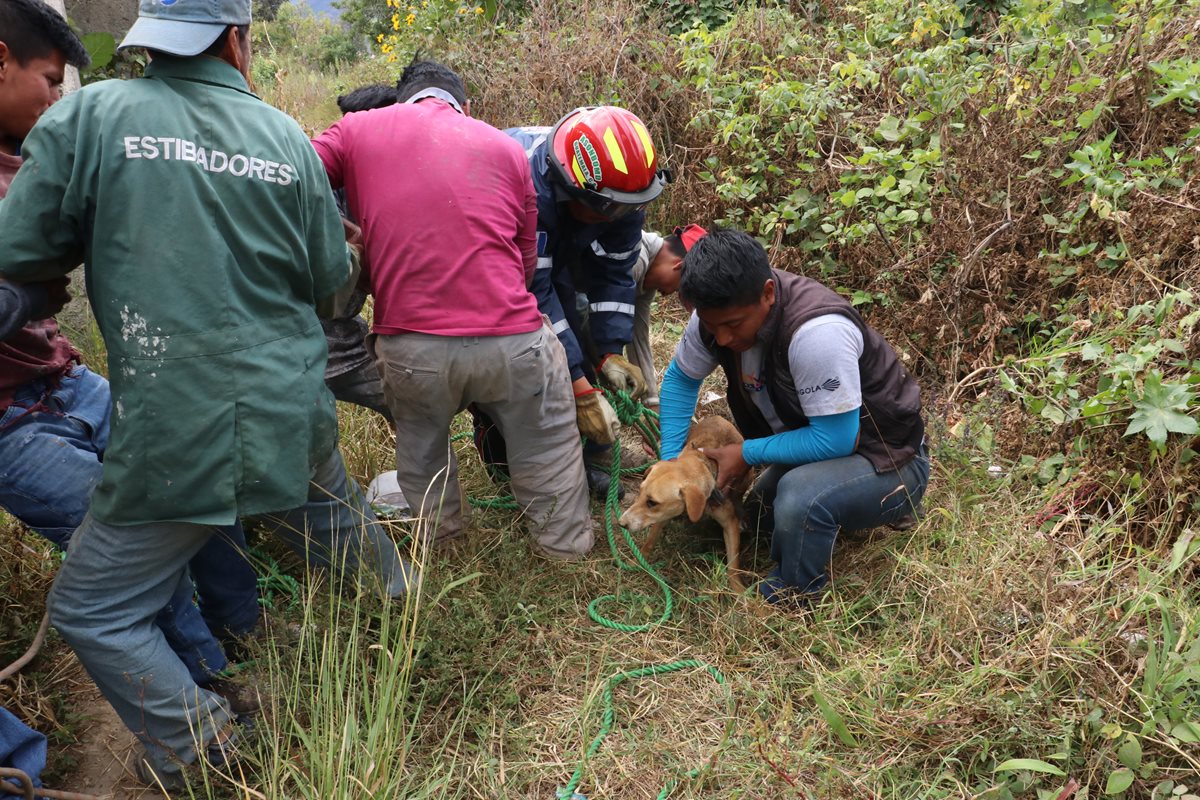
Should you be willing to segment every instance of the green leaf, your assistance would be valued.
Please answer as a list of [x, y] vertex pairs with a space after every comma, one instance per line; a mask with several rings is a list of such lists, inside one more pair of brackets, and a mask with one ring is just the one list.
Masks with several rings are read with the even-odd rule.
[[1122, 793], [1128, 789], [1132, 784], [1135, 776], [1133, 772], [1126, 768], [1120, 768], [1111, 772], [1108, 777], [1105, 788], [1105, 794], [1113, 795]]
[[895, 142], [903, 138], [903, 134], [900, 130], [900, 121], [894, 116], [888, 115], [883, 118], [877, 128], [877, 133], [884, 139], [889, 142]]
[[1059, 768], [1047, 762], [1036, 759], [1017, 758], [1008, 760], [997, 766], [994, 772], [1015, 771], [1028, 771], [1049, 774], [1064, 778], [1067, 774]]
[[833, 708], [823, 694], [814, 688], [813, 696], [823, 717], [844, 745], [852, 747], [858, 747], [857, 740], [849, 730], [840, 714]]
[[1142, 759], [1142, 748], [1137, 738], [1133, 735], [1129, 735], [1118, 749], [1117, 753], [1118, 759], [1123, 765], [1131, 770], [1135, 770], [1140, 766]]
[[1065, 421], [1065, 412], [1059, 407], [1053, 404], [1048, 403], [1040, 410], [1040, 416], [1048, 420], [1057, 425], [1062, 425]]
[[911, 223], [915, 222], [919, 219], [919, 215], [917, 211], [913, 209], [905, 209], [899, 213], [897, 219], [901, 222]]
[[1160, 373], [1152, 372], [1146, 376], [1142, 397], [1134, 403], [1135, 410], [1123, 435], [1128, 436], [1143, 432], [1155, 445], [1163, 446], [1169, 433], [1192, 435], [1200, 431], [1200, 423], [1185, 412], [1192, 398], [1191, 388], [1185, 383], [1163, 383]]
[[848, 190], [839, 197], [839, 200], [844, 207], [850, 207], [854, 205], [856, 198], [855, 192], [851, 190]]
[[1200, 724], [1190, 721], [1184, 721], [1174, 726], [1169, 734], [1183, 742], [1190, 743], [1200, 742]]
[[116, 51], [116, 42], [112, 34], [103, 32], [88, 33], [80, 38], [91, 58], [91, 62], [84, 72], [89, 73], [103, 69], [111, 63]]
[[1177, 540], [1173, 546], [1171, 559], [1168, 569], [1168, 574], [1176, 572], [1183, 564], [1191, 559], [1200, 549], [1200, 542], [1194, 540], [1195, 532], [1187, 529]]

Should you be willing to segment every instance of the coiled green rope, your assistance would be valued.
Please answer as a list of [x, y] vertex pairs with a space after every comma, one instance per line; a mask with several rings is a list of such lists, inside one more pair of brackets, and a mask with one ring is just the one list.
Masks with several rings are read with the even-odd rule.
[[[620, 440], [613, 444], [609, 487], [604, 508], [605, 528], [611, 552], [619, 570], [643, 570], [659, 585], [663, 596], [663, 610], [658, 620], [636, 625], [617, 622], [599, 613], [598, 606], [603, 602], [621, 600], [617, 595], [606, 595], [595, 599], [588, 606], [589, 616], [600, 625], [624, 632], [641, 632], [666, 622], [672, 616], [674, 605], [673, 596], [669, 585], [645, 559], [629, 531], [614, 522], [620, 516], [619, 483], [621, 475], [640, 473], [651, 467], [650, 463], [637, 468], [622, 469], [620, 465]], [[586, 763], [599, 749], [615, 723], [614, 688], [623, 681], [695, 668], [704, 668], [720, 686], [727, 686], [725, 676], [714, 667], [695, 659], [683, 660], [619, 672], [608, 679], [603, 695], [604, 708], [601, 728], [585, 752], [568, 783], [560, 793], [560, 797], [572, 797], [581, 780]], [[622, 424], [635, 427], [654, 451], [658, 452], [660, 436], [657, 413], [645, 407], [625, 393], [604, 391]], [[686, 772], [679, 778], [668, 781], [658, 795], [658, 800], [668, 797], [681, 780], [697, 777], [707, 765], [702, 765]], [[619, 527], [636, 561], [636, 565], [624, 561], [618, 551], [614, 527]], [[630, 594], [622, 596], [629, 601], [648, 600], [647, 596]]]
[[[609, 486], [604, 506], [604, 523], [611, 553], [619, 569], [644, 571], [659, 585], [663, 596], [663, 611], [657, 620], [636, 625], [618, 622], [599, 613], [598, 606], [607, 601], [622, 601], [645, 604], [649, 597], [637, 594], [607, 595], [596, 598], [588, 606], [589, 617], [602, 626], [625, 632], [641, 632], [666, 622], [672, 615], [674, 608], [673, 594], [668, 584], [645, 559], [629, 531], [615, 523], [621, 512], [619, 498], [620, 479], [622, 475], [639, 474], [648, 470], [653, 462], [632, 468], [622, 468], [620, 464], [620, 440], [613, 444]], [[589, 745], [566, 786], [559, 791], [559, 797], [572, 797], [583, 776], [587, 761], [595, 755], [615, 723], [614, 689], [621, 683], [628, 680], [692, 669], [704, 669], [718, 684], [727, 688], [726, 680], [722, 673], [714, 667], [696, 659], [685, 659], [677, 661], [618, 672], [608, 679], [603, 694], [604, 707], [601, 728]], [[613, 392], [606, 389], [605, 394], [622, 424], [638, 430], [649, 447], [657, 454], [661, 437], [658, 415], [624, 392]], [[467, 498], [474, 507], [516, 509], [517, 505], [511, 496], [494, 498]], [[699, 776], [711, 761], [665, 783], [657, 799], [664, 800], [681, 781]], [[615, 529], [619, 527], [637, 563], [624, 561], [618, 550]], [[468, 438], [471, 434], [465, 432], [452, 436], [452, 442]], [[733, 698], [731, 693], [727, 700], [732, 707]]]

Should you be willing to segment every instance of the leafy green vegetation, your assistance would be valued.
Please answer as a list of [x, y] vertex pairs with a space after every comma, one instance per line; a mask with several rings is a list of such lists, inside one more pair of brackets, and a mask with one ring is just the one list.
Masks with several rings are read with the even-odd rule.
[[[643, 116], [678, 178], [649, 212], [658, 230], [687, 221], [739, 225], [764, 239], [776, 265], [820, 277], [840, 290], [889, 338], [923, 385], [935, 465], [924, 521], [912, 531], [841, 542], [831, 594], [807, 612], [773, 611], [726, 589], [717, 532], [671, 528], [657, 554], [678, 601], [670, 622], [639, 634], [611, 633], [588, 620], [585, 606], [599, 595], [654, 589], [649, 577], [615, 569], [602, 542], [586, 562], [559, 565], [534, 559], [510, 511], [477, 512], [466, 544], [451, 552], [413, 552], [428, 565], [422, 596], [403, 610], [336, 593], [310, 575], [295, 606], [277, 602], [271, 618], [300, 632], [265, 649], [254, 677], [271, 709], [244, 775], [210, 775], [196, 795], [288, 797], [555, 797], [604, 723], [603, 694], [614, 674], [692, 657], [721, 670], [737, 706], [701, 671], [627, 681], [615, 689], [613, 730], [584, 766], [579, 790], [589, 797], [649, 798], [676, 779], [675, 797], [753, 797], [1193, 800], [1200, 795], [1200, 495], [1196, 494], [1200, 358], [1198, 343], [1200, 77], [1199, 0], [859, 0], [845, 4], [599, 0], [595, 4], [344, 1], [344, 28], [283, 5], [273, 20], [255, 25], [255, 83], [261, 95], [315, 132], [338, 117], [334, 97], [363, 83], [392, 81], [418, 48], [459, 68], [471, 89], [473, 114], [498, 126], [552, 122], [574, 105], [618, 101]], [[56, 563], [37, 537], [0, 518], [0, 586], [5, 586], [5, 654], [21, 649]], [[54, 678], [55, 646], [3, 700], [67, 740], [86, 731], [54, 707], [71, 702]], [[379, 418], [342, 407], [342, 452], [360, 480], [389, 468], [395, 444]], [[682, 310], [663, 299], [654, 336], [664, 364], [681, 330]], [[469, 495], [496, 495], [469, 445], [456, 444]], [[85, 319], [70, 332], [90, 364], [103, 365], [103, 349]], [[747, 536], [750, 569], [770, 565], [766, 532]], [[625, 608], [627, 622], [657, 620], [661, 607]]]

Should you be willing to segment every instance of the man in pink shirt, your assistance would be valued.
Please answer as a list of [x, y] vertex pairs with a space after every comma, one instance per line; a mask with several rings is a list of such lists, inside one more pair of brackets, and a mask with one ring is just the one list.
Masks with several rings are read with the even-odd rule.
[[437, 62], [413, 61], [400, 76], [397, 105], [349, 114], [313, 141], [335, 189], [345, 188], [349, 208], [362, 226], [366, 274], [375, 298], [373, 332], [370, 339], [397, 428], [397, 479], [406, 497], [419, 506], [431, 538], [439, 542], [463, 535], [464, 513], [454, 454], [448, 445], [449, 422], [472, 402], [494, 419], [508, 442], [513, 494], [524, 510], [538, 550], [549, 557], [574, 560], [591, 549], [593, 537], [573, 396], [564, 349], [543, 319], [528, 288], [536, 265], [536, 199], [527, 159], [519, 144], [488, 124], [470, 118], [464, 86], [455, 72]]

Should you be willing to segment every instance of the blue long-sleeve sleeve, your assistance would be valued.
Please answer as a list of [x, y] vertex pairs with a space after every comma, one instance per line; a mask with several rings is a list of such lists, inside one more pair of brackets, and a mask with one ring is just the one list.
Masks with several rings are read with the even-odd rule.
[[18, 284], [0, 280], [0, 341], [4, 341], [22, 328], [33, 319], [40, 309], [44, 309], [46, 294], [45, 288], [37, 284]]
[[660, 426], [661, 434], [660, 457], [664, 459], [675, 458], [682, 450], [686, 442], [693, 414], [698, 400], [702, 379], [694, 379], [685, 374], [673, 359], [664, 374], [660, 395]]
[[847, 456], [854, 452], [858, 436], [860, 423], [860, 409], [855, 409], [843, 413], [810, 417], [808, 426], [762, 438], [746, 440], [742, 447], [743, 458], [749, 465], [777, 464], [798, 465]]

